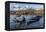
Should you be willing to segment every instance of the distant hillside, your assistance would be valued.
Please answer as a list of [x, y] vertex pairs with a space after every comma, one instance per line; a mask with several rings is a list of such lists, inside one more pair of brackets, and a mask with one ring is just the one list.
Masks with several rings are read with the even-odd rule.
[[13, 15], [19, 15], [17, 14], [24, 15], [43, 15], [44, 13], [44, 11], [42, 10], [38, 10], [32, 9], [28, 9], [26, 10], [22, 10], [14, 11], [14, 13], [9, 13]]

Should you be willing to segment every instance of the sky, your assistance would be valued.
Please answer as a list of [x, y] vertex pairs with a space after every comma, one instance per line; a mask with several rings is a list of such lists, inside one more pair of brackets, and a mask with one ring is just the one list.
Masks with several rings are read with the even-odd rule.
[[26, 8], [30, 7], [34, 9], [41, 9], [39, 8], [43, 9], [43, 5], [37, 4], [28, 4], [16, 3], [10, 3], [10, 11], [16, 11], [16, 7], [28, 7]]

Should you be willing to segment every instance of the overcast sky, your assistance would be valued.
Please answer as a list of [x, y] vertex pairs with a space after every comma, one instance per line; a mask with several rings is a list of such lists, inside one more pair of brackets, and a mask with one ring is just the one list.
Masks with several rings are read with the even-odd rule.
[[37, 4], [26, 4], [14, 3], [10, 3], [10, 11], [16, 11], [16, 8], [14, 7], [28, 7], [26, 8], [30, 7], [34, 9], [38, 9], [42, 8], [43, 10], [43, 5]]

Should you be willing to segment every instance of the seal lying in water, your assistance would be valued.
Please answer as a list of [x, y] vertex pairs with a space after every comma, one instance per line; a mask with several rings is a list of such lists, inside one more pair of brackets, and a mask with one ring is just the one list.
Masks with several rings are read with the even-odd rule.
[[29, 20], [31, 21], [27, 22], [27, 26], [28, 25], [35, 22], [39, 21], [42, 16], [37, 16], [35, 17]]
[[20, 15], [17, 15], [14, 19], [16, 20], [13, 20], [14, 22], [22, 24], [23, 23], [25, 23], [25, 17]]

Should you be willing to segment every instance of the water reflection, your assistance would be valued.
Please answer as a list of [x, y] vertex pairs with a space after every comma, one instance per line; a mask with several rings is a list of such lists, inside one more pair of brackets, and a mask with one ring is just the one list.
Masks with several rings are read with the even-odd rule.
[[42, 26], [43, 28], [43, 22], [44, 16], [40, 16], [32, 15], [10, 15], [10, 29], [22, 28], [32, 28], [33, 26], [33, 28], [37, 27], [41, 27]]

